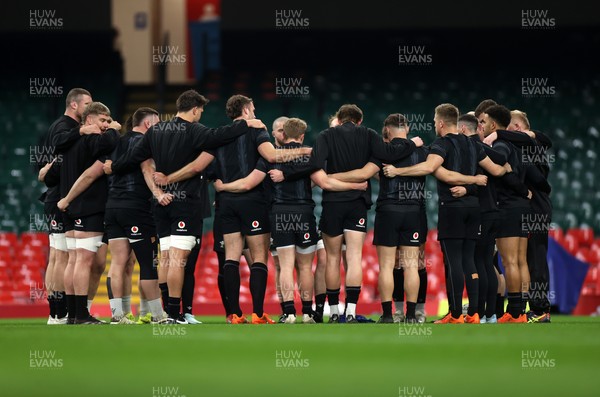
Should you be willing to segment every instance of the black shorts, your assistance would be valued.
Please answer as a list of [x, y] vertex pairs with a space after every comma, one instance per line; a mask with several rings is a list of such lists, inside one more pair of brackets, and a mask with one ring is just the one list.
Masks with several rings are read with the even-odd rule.
[[74, 230], [77, 231], [93, 232], [104, 233], [104, 213], [97, 213], [88, 216], [76, 218], [73, 219], [74, 226]]
[[132, 240], [139, 240], [156, 237], [156, 229], [152, 213], [146, 210], [127, 208], [107, 208], [105, 214], [105, 228], [108, 240], [112, 239], [125, 238]]
[[532, 211], [528, 208], [510, 208], [501, 210], [501, 217], [498, 226], [497, 238], [522, 237], [528, 237], [527, 217]]
[[45, 220], [48, 222], [47, 229], [50, 234], [56, 234], [65, 233], [63, 219], [63, 215], [61, 211], [57, 208], [57, 202], [44, 202], [44, 208]]
[[322, 204], [322, 213], [319, 228], [323, 233], [333, 237], [341, 235], [345, 230], [349, 230], [363, 232], [367, 232], [367, 207], [363, 199], [347, 202], [326, 202]]
[[396, 211], [398, 210], [377, 210], [375, 218], [374, 234], [373, 245], [392, 247], [405, 246], [420, 246], [425, 237], [421, 233], [422, 228], [421, 225], [421, 210], [418, 208], [414, 210]]
[[487, 212], [481, 213], [481, 237], [476, 244], [480, 245], [491, 244], [495, 244], [495, 240], [498, 233], [498, 229], [500, 221], [500, 212], [496, 211], [494, 212]]
[[153, 212], [155, 220], [157, 233], [160, 238], [167, 237], [172, 235], [187, 236], [200, 236], [202, 233], [203, 223], [201, 203], [197, 202], [172, 201], [168, 206], [155, 205]]
[[318, 238], [315, 218], [312, 209], [308, 211], [294, 213], [287, 211], [283, 211], [273, 208], [271, 219], [271, 234], [274, 247], [278, 248], [294, 246], [305, 248], [316, 245]]
[[420, 210], [420, 234], [419, 239], [422, 245], [426, 242], [428, 233], [427, 213], [425, 207], [421, 207]]
[[475, 240], [479, 238], [481, 233], [480, 212], [479, 207], [464, 207], [440, 206], [438, 214], [438, 240], [451, 239], [468, 239]]
[[74, 219], [69, 216], [66, 212], [62, 212], [64, 213], [61, 213], [63, 222], [63, 228], [65, 232], [73, 231], [74, 229]]
[[251, 236], [265, 234], [270, 232], [268, 206], [265, 200], [236, 198], [237, 199], [224, 199], [219, 202], [220, 210], [221, 226], [223, 234], [227, 234], [240, 232], [245, 236]]

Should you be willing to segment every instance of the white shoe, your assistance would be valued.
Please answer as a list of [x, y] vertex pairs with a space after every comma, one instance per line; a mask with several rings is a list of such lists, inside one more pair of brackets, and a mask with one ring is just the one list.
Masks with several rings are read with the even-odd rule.
[[415, 314], [416, 320], [417, 318], [417, 323], [422, 324], [424, 324], [426, 321], [426, 317], [424, 312], [422, 311], [416, 311]]
[[153, 324], [166, 324], [169, 320], [169, 318], [166, 312], [163, 311], [162, 316], [158, 318], [152, 317], [150, 323]]
[[312, 315], [308, 314], [303, 314], [303, 317], [302, 322], [305, 324], [316, 324], [316, 322], [313, 317]]
[[296, 316], [293, 314], [287, 314], [284, 323], [287, 324], [295, 324], [296, 320]]
[[394, 323], [404, 323], [405, 319], [405, 317], [404, 313], [397, 311], [393, 314], [393, 319]]
[[112, 317], [110, 321], [110, 324], [113, 325], [132, 325], [136, 324], [136, 322], [129, 319], [127, 316], [123, 315], [124, 316], [116, 317]]
[[58, 325], [63, 325], [67, 324], [68, 318], [68, 316], [64, 316], [63, 318], [58, 318], [58, 316], [55, 320], [55, 324]]
[[51, 316], [50, 314], [47, 321], [47, 325], [56, 325], [58, 324], [56, 318]]
[[202, 322], [198, 320], [190, 313], [187, 313], [183, 315], [188, 324], [202, 324]]

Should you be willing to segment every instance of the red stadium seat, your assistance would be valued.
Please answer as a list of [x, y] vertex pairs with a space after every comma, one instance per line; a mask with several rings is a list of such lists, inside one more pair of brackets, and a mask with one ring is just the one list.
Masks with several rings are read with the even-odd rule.
[[564, 238], [564, 234], [563, 230], [560, 227], [556, 226], [558, 227], [549, 230], [549, 237], [553, 238], [556, 241], [560, 244], [562, 245], [562, 242]]

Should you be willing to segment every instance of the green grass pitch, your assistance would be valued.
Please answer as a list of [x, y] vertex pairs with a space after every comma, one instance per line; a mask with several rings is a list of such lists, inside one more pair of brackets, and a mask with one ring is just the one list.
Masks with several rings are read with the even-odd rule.
[[151, 397], [240, 396], [345, 396], [434, 397], [457, 396], [549, 396], [576, 397], [600, 395], [600, 318], [554, 316], [552, 324], [444, 325], [353, 324], [281, 325], [226, 325], [223, 317], [199, 317], [205, 324], [193, 326], [46, 326], [43, 319], [0, 320], [0, 338], [2, 342], [0, 392], [4, 396], [82, 397], [95, 396]]

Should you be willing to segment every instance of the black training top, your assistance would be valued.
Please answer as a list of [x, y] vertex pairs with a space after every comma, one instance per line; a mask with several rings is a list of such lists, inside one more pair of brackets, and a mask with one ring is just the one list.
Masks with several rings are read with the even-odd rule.
[[[436, 139], [430, 147], [430, 154], [435, 154], [441, 156], [444, 160], [442, 166], [448, 170], [457, 172], [466, 175], [474, 176], [477, 172], [478, 163], [486, 157], [484, 149], [475, 142], [462, 134], [454, 133]], [[453, 197], [450, 190], [453, 186], [437, 180], [438, 193], [440, 206], [469, 207], [475, 207], [479, 206], [479, 201], [477, 196], [471, 195], [467, 195], [457, 198]]]
[[[256, 167], [266, 173], [268, 170], [267, 163], [263, 161], [259, 162], [262, 158], [257, 148], [262, 144], [269, 141], [269, 135], [267, 131], [246, 127], [247, 133], [239, 137], [229, 144], [222, 146], [215, 150], [206, 151], [216, 158], [216, 173], [218, 178], [224, 183], [229, 183], [247, 177]], [[265, 200], [263, 189], [263, 184], [261, 183], [251, 190], [247, 192], [241, 193], [221, 192], [218, 199], [226, 199], [255, 198], [261, 200]]]
[[[138, 144], [112, 164], [113, 173], [118, 174], [131, 172], [138, 168], [140, 163], [149, 158], [153, 158], [155, 162], [157, 171], [167, 175], [177, 171], [195, 160], [202, 151], [212, 149], [231, 142], [247, 132], [247, 124], [243, 121], [237, 121], [230, 125], [213, 129], [198, 123], [191, 123], [178, 117], [169, 121], [158, 123], [149, 129]], [[201, 181], [200, 177], [194, 177], [186, 180], [160, 187], [167, 193], [173, 194], [175, 200], [185, 202], [196, 202], [200, 200], [200, 189]]]
[[[493, 144], [493, 148], [505, 156], [512, 169], [512, 174], [516, 176], [521, 183], [525, 182], [526, 169], [523, 164], [520, 157], [520, 150], [515, 147], [512, 143], [503, 139], [497, 139]], [[498, 204], [501, 209], [520, 208], [525, 208], [530, 206], [529, 200], [525, 197], [504, 184], [497, 184], [498, 200]]]
[[[318, 135], [311, 157], [311, 164], [317, 169], [324, 169], [327, 174], [344, 172], [362, 168], [373, 157], [387, 163], [392, 163], [400, 160], [410, 155], [416, 147], [411, 140], [403, 140], [398, 144], [386, 144], [380, 135], [370, 128], [350, 122], [347, 122], [341, 125], [324, 130]], [[371, 188], [369, 181], [367, 191], [352, 190], [340, 192], [323, 191], [323, 202], [341, 202], [362, 199], [369, 208], [371, 204]]]
[[[60, 191], [61, 197], [65, 197], [75, 182], [83, 172], [98, 160], [105, 161], [107, 156], [115, 149], [119, 137], [117, 131], [113, 129], [109, 129], [101, 134], [97, 134], [85, 135], [76, 140], [64, 153], [60, 170]], [[70, 203], [67, 212], [72, 217], [77, 218], [104, 212], [108, 195], [108, 183], [106, 175], [103, 175], [97, 179], [82, 193]]]
[[[271, 183], [271, 203], [274, 205], [309, 206], [314, 208], [315, 204], [312, 198], [312, 191], [310, 175], [305, 175], [304, 177], [292, 180], [285, 180], [280, 183]], [[280, 170], [285, 173], [293, 167], [307, 163], [306, 158], [301, 157], [292, 161], [284, 163], [273, 164], [272, 168]], [[291, 142], [285, 144], [277, 149], [295, 149], [303, 147], [301, 143]]]

